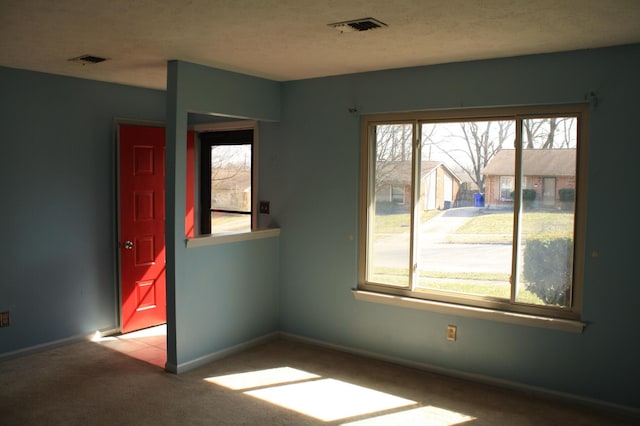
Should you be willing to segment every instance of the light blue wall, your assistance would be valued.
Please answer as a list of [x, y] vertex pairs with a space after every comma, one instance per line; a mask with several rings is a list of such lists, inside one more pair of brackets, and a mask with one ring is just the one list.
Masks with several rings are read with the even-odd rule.
[[199, 248], [188, 249], [184, 256], [184, 265], [186, 280], [177, 286], [178, 303], [177, 318], [177, 349], [179, 357], [179, 365], [244, 342], [278, 331], [278, 263], [279, 239], [275, 237], [270, 238]]
[[[281, 328], [285, 331], [346, 346], [437, 366], [635, 407], [640, 407], [640, 393], [632, 392], [640, 375], [640, 343], [636, 325], [640, 287], [635, 260], [639, 238], [637, 168], [640, 149], [638, 126], [640, 90], [640, 45], [607, 49], [423, 67], [284, 83], [282, 119], [278, 138], [269, 141], [271, 149], [279, 154], [262, 188], [271, 196], [273, 218], [282, 227], [280, 311]], [[597, 93], [598, 104], [591, 114], [587, 239], [587, 254], [597, 250], [599, 256], [587, 258], [583, 310], [588, 327], [580, 335], [355, 301], [350, 291], [357, 285], [357, 249], [359, 154], [359, 117], [347, 111], [354, 106], [362, 113], [469, 107], [582, 102], [589, 90]], [[458, 340], [454, 343], [445, 340], [446, 324], [458, 325]]]
[[[164, 121], [167, 108], [167, 94], [163, 92], [0, 67], [0, 182], [2, 186], [0, 270], [0, 311], [10, 310], [12, 326], [0, 329], [0, 355], [117, 326], [117, 274], [115, 236], [115, 146], [113, 128], [113, 118]], [[174, 250], [178, 262], [168, 262], [168, 267], [182, 274], [178, 290], [173, 283], [168, 318], [172, 325], [170, 353], [176, 354], [175, 323], [180, 325], [181, 360], [185, 362], [276, 330], [278, 321], [278, 238], [185, 250], [183, 236], [174, 229], [184, 229], [184, 152], [174, 138], [166, 150], [174, 153], [166, 171], [179, 179], [172, 178], [166, 192], [181, 201], [167, 210]], [[173, 134], [185, 135], [187, 110], [220, 115], [278, 120], [280, 111], [280, 83], [210, 69], [181, 62], [180, 100], [184, 100], [184, 109], [175, 102], [169, 102]], [[241, 100], [229, 95], [232, 90]], [[177, 122], [176, 114], [186, 120]], [[176, 315], [176, 293], [179, 307]], [[178, 150], [181, 160], [175, 160]]]
[[0, 184], [1, 188], [0, 221], [0, 311], [10, 310], [12, 319], [12, 326], [0, 329], [0, 354], [116, 326], [115, 242], [114, 147], [113, 121], [115, 117], [150, 120], [163, 120], [165, 112], [165, 93], [161, 92], [0, 67]]
[[184, 231], [186, 172], [185, 136], [189, 111], [242, 118], [276, 120], [280, 119], [280, 83], [206, 67], [181, 61], [171, 61], [168, 65], [167, 104], [167, 183], [166, 187], [167, 211], [166, 221], [167, 267], [167, 357], [170, 368], [180, 370], [183, 365], [229, 347], [277, 330], [278, 320], [278, 279], [279, 263], [277, 238], [241, 242], [219, 246], [186, 249]]
[[[115, 326], [115, 279], [113, 117], [160, 120], [168, 115], [168, 199], [175, 201], [168, 210], [172, 259], [168, 264], [171, 274], [169, 359], [177, 365], [278, 329], [359, 349], [636, 407], [640, 405], [634, 382], [640, 375], [640, 348], [635, 322], [640, 290], [634, 266], [639, 234], [636, 160], [640, 152], [636, 122], [640, 111], [636, 100], [640, 94], [640, 45], [608, 49], [406, 69], [278, 84], [183, 63], [172, 64], [168, 93], [0, 68], [0, 184], [2, 188], [0, 231], [0, 310], [11, 310], [13, 324], [0, 330], [0, 354]], [[351, 294], [357, 279], [359, 116], [347, 110], [356, 105], [361, 113], [462, 107], [577, 102], [593, 89], [600, 100], [591, 117], [587, 254], [597, 250], [599, 256], [587, 259], [583, 318], [590, 323], [583, 334], [570, 334], [359, 302]], [[188, 111], [281, 121], [260, 124], [260, 198], [270, 200], [272, 213], [260, 223], [281, 226], [281, 239], [260, 240], [186, 250], [182, 234], [184, 211], [184, 131]], [[450, 322], [458, 325], [458, 342], [445, 341], [445, 328]], [[245, 96], [226, 101], [230, 89]]]

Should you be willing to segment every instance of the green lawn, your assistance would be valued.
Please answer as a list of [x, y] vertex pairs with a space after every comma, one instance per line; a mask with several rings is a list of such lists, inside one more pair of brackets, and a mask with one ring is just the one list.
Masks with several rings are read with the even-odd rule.
[[[507, 243], [512, 242], [513, 214], [509, 212], [497, 213], [481, 214], [471, 219], [449, 236], [447, 241], [453, 243]], [[544, 233], [564, 233], [573, 231], [573, 214], [564, 212], [525, 212], [522, 216], [522, 236]], [[397, 214], [377, 215], [375, 219], [375, 234], [408, 232], [410, 228], [410, 215], [406, 213]], [[421, 222], [424, 223], [442, 212], [437, 210], [421, 212]]]
[[[513, 219], [513, 213], [497, 213], [485, 214], [474, 217], [448, 237], [447, 241], [453, 243], [508, 243], [512, 241]], [[521, 223], [522, 237], [545, 233], [571, 233], [573, 229], [573, 214], [564, 212], [525, 212], [522, 216]]]
[[[416, 286], [416, 291], [439, 290], [490, 297], [509, 299], [510, 295], [509, 275], [498, 273], [447, 272], [429, 271], [421, 271], [418, 284]], [[408, 286], [408, 269], [398, 268], [376, 268], [372, 278], [372, 282], [378, 282], [390, 285], [403, 286]], [[540, 298], [522, 287], [518, 295], [518, 301], [524, 303], [543, 304]]]
[[[573, 226], [573, 214], [562, 212], [525, 212], [522, 216], [521, 222], [523, 234], [530, 234], [564, 232], [572, 230]], [[459, 234], [500, 234], [513, 229], [513, 213], [492, 213], [477, 216], [470, 220], [455, 232]]]
[[[410, 228], [410, 213], [403, 213], [401, 214], [397, 214], [377, 215], [375, 219], [375, 233], [397, 233], [408, 232]], [[422, 223], [424, 223], [441, 212], [437, 210], [431, 210], [429, 211], [422, 211], [420, 219]]]

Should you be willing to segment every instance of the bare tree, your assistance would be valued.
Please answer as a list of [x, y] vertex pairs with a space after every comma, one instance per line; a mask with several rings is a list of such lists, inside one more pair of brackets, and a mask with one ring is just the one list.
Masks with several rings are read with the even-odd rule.
[[250, 209], [250, 195], [247, 196], [246, 189], [251, 187], [251, 149], [250, 145], [219, 145], [211, 147], [211, 203], [212, 207], [223, 208], [238, 208], [248, 210]]
[[[446, 157], [450, 167], [463, 171], [476, 185], [480, 192], [484, 192], [484, 182], [485, 178], [482, 171], [495, 154], [502, 149], [506, 141], [513, 138], [513, 121], [480, 121], [478, 122], [460, 122], [457, 130], [448, 123], [444, 124], [447, 133], [444, 137], [424, 139], [424, 143], [433, 145], [440, 153]], [[433, 126], [441, 126], [441, 124], [434, 124]]]
[[235, 145], [217, 145], [211, 147], [211, 178], [212, 182], [222, 181], [232, 179], [244, 171], [250, 170], [250, 146], [246, 145], [237, 146]]
[[572, 117], [568, 118], [562, 119], [562, 131], [563, 143], [562, 148], [576, 148], [577, 140], [577, 134], [574, 128], [577, 124], [577, 119]]
[[410, 171], [412, 155], [413, 126], [409, 124], [391, 124], [389, 125], [381, 125], [375, 126], [375, 143], [376, 150], [375, 155], [376, 161], [375, 186], [376, 192], [385, 184], [391, 182], [400, 175], [404, 174], [405, 170], [409, 170], [409, 182], [410, 180]]
[[575, 140], [573, 127], [576, 121], [574, 117], [551, 117], [549, 118], [540, 118], [523, 120], [523, 145], [525, 149], [550, 149], [575, 148]]
[[540, 132], [545, 120], [523, 120], [523, 134], [525, 138], [523, 145], [525, 149], [534, 149], [534, 142], [537, 136]]

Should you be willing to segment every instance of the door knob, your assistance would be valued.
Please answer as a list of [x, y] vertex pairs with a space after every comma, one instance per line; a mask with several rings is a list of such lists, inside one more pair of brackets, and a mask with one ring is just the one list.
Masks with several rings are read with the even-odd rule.
[[124, 248], [130, 250], [132, 250], [134, 246], [133, 242], [128, 240], [124, 242]]

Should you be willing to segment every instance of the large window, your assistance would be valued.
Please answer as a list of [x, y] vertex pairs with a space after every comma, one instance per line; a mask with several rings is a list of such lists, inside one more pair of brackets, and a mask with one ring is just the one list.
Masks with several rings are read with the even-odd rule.
[[251, 231], [253, 220], [253, 161], [254, 129], [249, 129], [235, 130], [215, 131], [200, 133], [200, 219], [199, 224], [200, 234], [217, 234], [231, 232]]
[[[584, 251], [584, 226], [587, 106], [573, 106], [454, 111], [363, 116], [363, 167], [359, 289], [459, 305], [567, 319], [579, 319]], [[405, 182], [405, 206], [398, 206], [381, 190], [396, 182]]]

